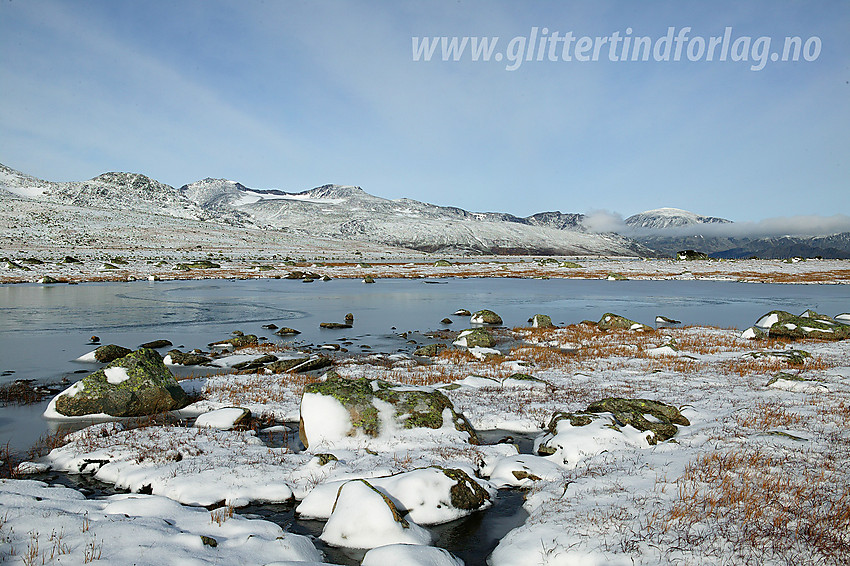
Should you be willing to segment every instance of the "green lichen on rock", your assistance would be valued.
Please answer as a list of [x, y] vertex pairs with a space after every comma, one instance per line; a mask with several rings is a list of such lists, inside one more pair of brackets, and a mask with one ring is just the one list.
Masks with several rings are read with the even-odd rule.
[[251, 334], [248, 335], [238, 335], [232, 338], [209, 344], [209, 347], [219, 346], [220, 347], [229, 345], [234, 348], [239, 348], [247, 346], [258, 345], [258, 336]]
[[471, 348], [476, 347], [491, 348], [497, 344], [492, 334], [485, 329], [478, 327], [480, 328], [468, 329], [463, 331], [459, 334], [457, 339], [454, 343], [459, 346]]
[[325, 466], [332, 462], [337, 462], [338, 458], [334, 455], [329, 453], [318, 453], [314, 456], [317, 458], [319, 466]]
[[543, 314], [536, 314], [531, 319], [532, 323], [532, 327], [539, 328], [553, 328], [555, 324], [553, 324], [550, 316]]
[[[398, 389], [392, 384], [378, 380], [370, 380], [366, 378], [352, 379], [326, 376], [326, 381], [309, 384], [305, 387], [305, 394], [310, 393], [334, 397], [349, 413], [352, 426], [375, 438], [380, 432], [380, 423], [378, 410], [373, 401], [376, 399], [393, 405], [393, 418], [405, 429], [422, 428], [440, 429], [444, 425], [444, 413], [446, 409], [450, 410], [453, 425], [456, 430], [469, 434], [471, 443], [477, 444], [478, 440], [474, 430], [463, 415], [455, 411], [453, 404], [445, 395], [437, 391]], [[302, 441], [307, 436], [302, 432]]]
[[446, 260], [442, 259], [438, 260], [434, 263], [435, 268], [436, 267], [451, 267], [452, 263]]
[[577, 263], [570, 261], [564, 261], [559, 264], [559, 267], [573, 269], [578, 268], [582, 268], [583, 266]]
[[[630, 425], [640, 431], [651, 431], [656, 434], [652, 439], [648, 439], [650, 444], [654, 444], [659, 441], [667, 440], [675, 435], [678, 429], [675, 425], [689, 426], [690, 422], [676, 407], [657, 401], [645, 399], [607, 398], [590, 404], [584, 412], [591, 413], [598, 413], [607, 412], [612, 413], [615, 419], [620, 426]], [[655, 422], [649, 420], [643, 415], [648, 415], [654, 418]]]
[[363, 279], [363, 283], [370, 284], [371, 284], [375, 283], [375, 279], [370, 275], [366, 275]]
[[461, 469], [443, 468], [439, 468], [446, 476], [455, 482], [450, 489], [450, 500], [452, 507], [463, 510], [472, 511], [479, 509], [490, 501], [490, 494], [465, 472]]
[[754, 359], [767, 358], [773, 357], [782, 359], [793, 365], [803, 365], [806, 359], [811, 358], [812, 354], [804, 350], [792, 349], [786, 350], [774, 350], [754, 352], [750, 352], [746, 354]]
[[833, 341], [842, 340], [850, 338], [850, 326], [843, 325], [829, 316], [820, 314], [812, 310], [808, 310], [799, 316], [780, 310], [772, 310], [761, 317], [756, 324], [765, 329], [770, 338], [783, 338], [792, 340], [810, 338]]
[[648, 326], [619, 315], [610, 312], [602, 315], [596, 326], [601, 330], [611, 330], [616, 329], [649, 331], [653, 329]]
[[307, 357], [299, 357], [301, 358], [283, 359], [274, 362], [266, 366], [266, 369], [271, 371], [273, 373], [284, 373], [297, 366], [306, 362], [311, 358]]
[[53, 284], [60, 283], [60, 281], [59, 280], [48, 275], [46, 275], [39, 279], [39, 283], [44, 284]]
[[447, 345], [443, 343], [439, 343], [435, 344], [431, 344], [417, 348], [412, 354], [418, 356], [432, 357], [436, 356], [440, 351], [447, 348]]
[[201, 354], [191, 353], [184, 353], [176, 349], [168, 352], [169, 355], [173, 364], [187, 366], [199, 365], [209, 363], [212, 359]]
[[582, 413], [573, 413], [560, 411], [553, 414], [547, 428], [552, 433], [556, 432], [558, 423], [563, 420], [568, 420], [573, 427], [588, 426], [594, 419], [596, 416]]
[[132, 352], [131, 349], [113, 344], [99, 346], [94, 353], [95, 360], [101, 363], [109, 363], [125, 356]]
[[[142, 348], [113, 361], [103, 368], [91, 374], [55, 398], [55, 409], [61, 414], [67, 416], [79, 416], [102, 413], [117, 417], [146, 416], [181, 408], [188, 404], [188, 398], [160, 357], [154, 350]], [[108, 371], [113, 368], [123, 368], [124, 378], [110, 383], [110, 376], [115, 374]]]
[[300, 331], [292, 328], [286, 327], [282, 327], [274, 333], [280, 336], [292, 336], [300, 334]]
[[206, 269], [210, 269], [221, 268], [220, 264], [218, 264], [208, 260], [199, 260], [201, 261], [187, 262], [182, 262], [175, 265], [175, 270]]
[[606, 277], [607, 280], [619, 281], [623, 281], [628, 280], [628, 278], [622, 274], [617, 272], [610, 272]]
[[501, 325], [503, 322], [501, 317], [496, 313], [487, 309], [483, 309], [472, 313], [470, 321], [472, 323]]

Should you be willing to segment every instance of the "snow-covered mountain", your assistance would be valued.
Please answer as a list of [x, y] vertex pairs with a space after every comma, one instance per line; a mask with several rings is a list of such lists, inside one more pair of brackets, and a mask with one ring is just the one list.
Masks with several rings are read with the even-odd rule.
[[648, 229], [652, 230], [682, 227], [703, 224], [711, 224], [732, 223], [732, 221], [718, 217], [702, 216], [689, 211], [675, 208], [659, 208], [636, 214], [625, 219], [625, 224], [634, 229]]
[[[106, 173], [88, 181], [59, 183], [40, 180], [0, 165], [0, 198], [24, 199], [30, 202], [70, 206], [61, 217], [67, 219], [70, 210], [93, 210], [121, 215], [141, 214], [200, 221], [206, 231], [214, 231], [223, 226], [283, 232], [296, 236], [365, 243], [432, 252], [453, 253], [537, 254], [637, 256], [653, 255], [652, 251], [630, 239], [616, 234], [596, 234], [585, 231], [579, 224], [580, 215], [549, 213], [523, 218], [504, 213], [470, 212], [459, 208], [438, 206], [409, 199], [390, 200], [370, 195], [359, 187], [328, 185], [297, 193], [249, 188], [235, 181], [209, 178], [176, 188], [136, 173]], [[85, 214], [73, 222], [86, 224]]]

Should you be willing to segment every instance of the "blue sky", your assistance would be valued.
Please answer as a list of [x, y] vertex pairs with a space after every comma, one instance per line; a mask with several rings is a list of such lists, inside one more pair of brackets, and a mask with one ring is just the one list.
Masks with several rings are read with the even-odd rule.
[[[110, 170], [140, 172], [176, 187], [206, 177], [230, 178], [252, 187], [299, 191], [327, 183], [355, 184], [378, 196], [526, 215], [540, 211], [585, 212], [602, 209], [627, 215], [666, 205], [744, 222], [779, 216], [850, 214], [850, 39], [849, 2], [399, 2], [191, 1], [163, 2], [11, 0], [0, 5], [0, 163], [49, 180], [83, 180]], [[690, 36], [717, 37], [730, 25], [734, 36], [771, 36], [773, 51], [788, 36], [819, 37], [822, 49], [815, 61], [767, 62], [761, 71], [750, 70], [753, 61], [527, 61], [514, 71], [505, 71], [505, 61], [413, 61], [412, 36], [498, 36], [502, 51], [512, 37], [528, 36], [534, 26], [577, 36], [606, 36], [632, 28], [634, 36], [663, 37], [669, 27], [691, 27]]]

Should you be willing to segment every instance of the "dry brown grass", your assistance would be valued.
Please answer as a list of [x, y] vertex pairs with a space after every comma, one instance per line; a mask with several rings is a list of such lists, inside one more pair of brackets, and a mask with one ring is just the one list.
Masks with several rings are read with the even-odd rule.
[[772, 555], [782, 557], [785, 563], [830, 564], [847, 564], [850, 559], [850, 488], [842, 460], [846, 454], [838, 458], [828, 458], [815, 467], [797, 459], [794, 454], [768, 453], [759, 449], [713, 452], [696, 459], [677, 482], [676, 498], [663, 529], [668, 533], [679, 537], [681, 544], [691, 547], [707, 542], [724, 540], [730, 542], [743, 563], [758, 563], [757, 559]]
[[745, 413], [735, 417], [737, 424], [741, 427], [764, 431], [778, 427], [790, 427], [803, 424], [805, 421], [804, 417], [798, 413], [788, 411], [783, 407], [774, 402], [759, 401], [750, 409]]

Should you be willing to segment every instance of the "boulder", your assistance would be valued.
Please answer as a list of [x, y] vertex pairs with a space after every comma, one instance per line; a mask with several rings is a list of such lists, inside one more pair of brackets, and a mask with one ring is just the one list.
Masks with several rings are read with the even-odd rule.
[[475, 312], [471, 316], [470, 322], [474, 324], [486, 324], [501, 325], [503, 322], [501, 316], [490, 310], [484, 309]]
[[331, 329], [347, 329], [352, 328], [352, 324], [345, 323], [329, 322], [320, 322], [320, 328]]
[[623, 281], [628, 280], [628, 278], [622, 274], [615, 272], [611, 272], [613, 273], [609, 273], [606, 277], [606, 280], [613, 281]]
[[453, 322], [450, 318], [446, 317], [441, 320], [442, 325], [443, 324], [453, 324]]
[[651, 327], [616, 314], [612, 313], [604, 313], [597, 324], [597, 325], [600, 330], [608, 330], [619, 329], [645, 331], [649, 331], [653, 330]]
[[113, 344], [99, 346], [94, 352], [94, 356], [97, 362], [104, 363], [109, 363], [125, 356], [133, 351], [128, 348], [123, 347]]
[[665, 316], [661, 315], [657, 315], [655, 319], [656, 324], [661, 325], [672, 325], [681, 324], [681, 321]]
[[583, 266], [577, 263], [569, 261], [564, 261], [559, 264], [559, 267], [566, 268], [574, 269], [577, 268], [582, 268]]
[[451, 267], [452, 263], [446, 260], [442, 259], [441, 260], [437, 260], [434, 264], [435, 267]]
[[165, 363], [170, 363], [176, 365], [191, 366], [205, 364], [210, 362], [211, 358], [201, 354], [191, 353], [185, 353], [175, 349], [168, 352], [165, 358]]
[[447, 348], [446, 344], [442, 343], [438, 343], [434, 344], [431, 344], [417, 348], [412, 354], [418, 356], [432, 357], [436, 356], [440, 351]]
[[258, 344], [258, 336], [251, 334], [249, 335], [238, 335], [232, 338], [208, 344], [209, 347], [224, 347], [229, 346], [233, 348], [239, 348]]
[[154, 350], [142, 348], [113, 361], [103, 368], [87, 376], [58, 395], [51, 403], [59, 414], [72, 417], [101, 413], [117, 417], [145, 416], [182, 408], [190, 401], [160, 357]]
[[452, 314], [455, 316], [471, 316], [471, 314], [469, 310], [465, 309], [459, 309]]
[[485, 328], [475, 328], [473, 329], [468, 329], [461, 332], [453, 343], [455, 345], [470, 348], [476, 347], [491, 348], [497, 343], [494, 338]]
[[299, 331], [292, 328], [287, 327], [283, 327], [276, 331], [275, 334], [281, 336], [293, 336], [301, 333]]
[[[384, 381], [362, 378], [353, 380], [328, 376], [324, 382], [308, 384], [305, 388], [301, 403], [300, 437], [305, 446], [355, 435], [359, 432], [372, 437], [377, 437], [385, 426], [404, 429], [423, 428], [440, 429], [448, 419], [457, 431], [468, 433], [470, 443], [477, 443], [476, 433], [463, 415], [455, 411], [452, 403], [444, 394], [438, 391], [397, 386]], [[382, 418], [392, 417], [393, 423], [382, 423]], [[390, 404], [392, 411], [386, 411], [386, 404]]]
[[330, 545], [351, 548], [368, 549], [397, 543], [425, 545], [430, 542], [430, 532], [405, 518], [390, 499], [364, 479], [359, 479], [347, 482], [340, 487], [330, 516], [324, 527], [320, 538]]
[[409, 566], [464, 566], [463, 561], [455, 557], [447, 549], [431, 546], [404, 544], [391, 544], [371, 549], [364, 555], [361, 566], [385, 566], [389, 564]]
[[208, 260], [200, 260], [200, 261], [177, 263], [174, 268], [176, 270], [204, 269], [213, 269], [222, 267], [218, 264]]
[[40, 278], [38, 282], [42, 284], [53, 284], [60, 283], [60, 281], [48, 275], [46, 275], [41, 278]]
[[805, 311], [802, 315], [798, 316], [782, 310], [773, 310], [764, 315], [756, 322], [755, 326], [766, 331], [767, 335], [772, 338], [783, 338], [790, 339], [813, 338], [834, 341], [850, 338], [850, 327], [845, 325], [826, 315], [822, 315], [811, 310]]
[[812, 357], [811, 353], [803, 350], [793, 349], [789, 349], [785, 350], [772, 350], [756, 352], [750, 352], [746, 354], [754, 359], [767, 358], [777, 358], [782, 359], [793, 365], [803, 365], [806, 359]]
[[[463, 470], [431, 466], [388, 476], [369, 478], [370, 484], [391, 499], [399, 511], [420, 525], [432, 525], [446, 523], [468, 515], [476, 511], [491, 506], [491, 493]], [[332, 514], [332, 506], [339, 489], [348, 480], [338, 480], [322, 484], [313, 489], [298, 506], [296, 511], [300, 517], [311, 519], [326, 519]]]
[[344, 322], [347, 324], [352, 325], [354, 322], [354, 317], [353, 313], [347, 313], [344, 318]]
[[[612, 414], [620, 426], [629, 425], [641, 431], [651, 431], [655, 433], [654, 437], [649, 444], [654, 444], [658, 441], [667, 440], [676, 434], [677, 430], [676, 425], [690, 426], [690, 422], [676, 407], [658, 401], [643, 399], [608, 398], [590, 404], [586, 409], [586, 413], [600, 413], [607, 412]], [[652, 420], [647, 419], [644, 415], [650, 415]]]
[[309, 361], [310, 357], [301, 357], [299, 358], [283, 359], [273, 362], [266, 366], [265, 368], [273, 373], [282, 373], [287, 372], [291, 369], [304, 363]]
[[688, 249], [690, 250], [683, 250], [677, 252], [676, 256], [678, 260], [686, 261], [703, 260], [709, 260], [709, 257], [706, 253]]
[[554, 326], [550, 317], [550, 316], [543, 314], [535, 314], [531, 320], [532, 327], [537, 328], [553, 328]]
[[141, 345], [140, 348], [160, 349], [166, 347], [173, 345], [171, 341], [163, 339], [151, 341]]
[[227, 407], [218, 409], [199, 415], [193, 425], [198, 428], [212, 428], [222, 430], [230, 430], [239, 427], [243, 427], [247, 425], [251, 418], [251, 414], [250, 410], [240, 407]]
[[255, 370], [264, 367], [266, 364], [274, 362], [278, 360], [277, 356], [270, 354], [269, 354], [247, 361], [238, 363], [231, 366], [236, 370]]
[[366, 275], [363, 279], [363, 283], [370, 284], [375, 283], [375, 279], [370, 275]]

